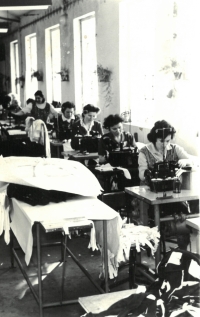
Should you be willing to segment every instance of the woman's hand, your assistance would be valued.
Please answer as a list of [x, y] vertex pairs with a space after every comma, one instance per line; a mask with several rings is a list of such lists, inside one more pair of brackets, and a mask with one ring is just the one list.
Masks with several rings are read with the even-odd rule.
[[184, 167], [188, 165], [191, 165], [191, 160], [189, 159], [180, 159], [178, 162], [178, 163], [180, 167]]
[[106, 163], [106, 157], [101, 155], [99, 155], [99, 163], [101, 164]]

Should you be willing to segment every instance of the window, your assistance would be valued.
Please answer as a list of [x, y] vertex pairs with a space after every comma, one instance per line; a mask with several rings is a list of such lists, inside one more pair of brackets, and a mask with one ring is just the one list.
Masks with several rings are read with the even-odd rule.
[[87, 15], [74, 19], [74, 58], [75, 80], [75, 100], [77, 112], [81, 112], [83, 106], [89, 103], [97, 105], [98, 95], [97, 65], [96, 54], [96, 26], [95, 13], [93, 12]]
[[18, 45], [18, 41], [14, 41], [10, 43], [10, 51], [11, 69], [11, 85], [12, 93], [14, 93], [18, 95], [19, 98], [20, 96], [20, 84], [18, 80], [16, 79], [20, 77], [19, 72], [19, 58]]
[[34, 94], [38, 89], [38, 83], [37, 78], [33, 76], [33, 73], [37, 71], [37, 41], [36, 34], [32, 34], [30, 35], [25, 37], [25, 42], [26, 62], [26, 81], [25, 79], [26, 85], [26, 92], [25, 90], [26, 96], [26, 100], [29, 98], [34, 98]]
[[131, 110], [131, 116], [132, 124], [138, 126], [147, 127], [152, 125], [154, 104], [154, 85], [155, 67], [154, 63], [155, 55], [155, 15], [156, 11], [154, 5], [154, 1], [148, 1], [144, 0], [138, 1], [134, 0], [134, 1], [125, 0], [120, 3], [119, 11], [120, 31], [119, 38], [120, 46], [119, 50], [120, 58], [120, 107], [121, 113]]
[[48, 102], [57, 101], [57, 102], [61, 102], [61, 79], [60, 74], [58, 74], [61, 70], [61, 60], [60, 39], [60, 30], [59, 25], [56, 25], [56, 26], [49, 28], [45, 30], [45, 44], [46, 48], [45, 52], [46, 60], [46, 70], [47, 94], [47, 98]]

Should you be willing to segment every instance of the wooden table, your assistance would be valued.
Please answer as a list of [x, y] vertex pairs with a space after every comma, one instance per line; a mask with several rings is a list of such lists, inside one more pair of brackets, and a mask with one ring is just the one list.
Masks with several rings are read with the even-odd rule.
[[84, 164], [85, 166], [84, 161], [86, 160], [93, 159], [97, 159], [99, 157], [97, 152], [93, 153], [90, 153], [84, 154], [78, 151], [74, 151], [70, 152], [66, 151], [68, 152], [62, 152], [61, 154], [65, 157], [67, 157], [73, 160], [78, 161]]
[[190, 227], [191, 227], [195, 235], [196, 243], [196, 251], [199, 255], [200, 253], [200, 217], [197, 218], [187, 219], [186, 220], [186, 224]]
[[80, 297], [78, 300], [79, 303], [84, 309], [87, 313], [92, 312], [93, 314], [97, 314], [105, 310], [106, 310], [112, 305], [118, 301], [130, 296], [130, 295], [138, 293], [145, 292], [147, 287], [139, 285], [137, 289], [126, 290], [122, 291], [114, 292], [106, 294], [97, 295], [84, 297]]
[[[35, 222], [36, 228], [36, 246], [38, 262], [37, 264], [38, 284], [39, 294], [37, 294], [19, 258], [13, 245], [13, 239], [11, 239], [11, 264], [14, 265], [14, 259], [16, 260], [24, 277], [28, 284], [39, 306], [40, 317], [43, 317], [43, 312], [44, 308], [76, 303], [79, 299], [65, 301], [62, 298], [60, 302], [50, 303], [44, 303], [43, 297], [41, 251], [42, 251], [40, 239], [40, 232], [41, 224], [46, 230], [46, 232], [51, 231], [62, 231], [64, 234], [63, 225], [67, 219], [71, 219], [72, 217], [79, 217], [83, 214], [87, 219], [98, 220], [103, 220], [103, 255], [105, 271], [105, 291], [98, 285], [80, 263], [76, 260], [75, 262], [94, 285], [101, 293], [108, 292], [108, 264], [107, 241], [107, 221], [114, 219], [118, 216], [117, 212], [96, 198], [94, 197], [86, 197], [80, 196], [70, 198], [65, 202], [55, 203], [51, 203], [45, 206], [32, 206], [12, 198], [11, 225], [11, 231], [17, 239], [18, 243], [25, 254], [25, 261], [27, 265], [29, 265], [32, 253], [33, 245], [33, 238], [32, 227]], [[75, 223], [78, 228], [78, 222], [75, 222]], [[73, 258], [73, 253], [71, 255]]]
[[[140, 217], [144, 224], [147, 224], [147, 218], [146, 212], [145, 203], [148, 205], [152, 205], [154, 209], [154, 214], [155, 224], [158, 228], [159, 231], [160, 229], [160, 205], [178, 202], [197, 200], [199, 199], [199, 196], [198, 189], [196, 189], [196, 193], [194, 190], [181, 190], [181, 193], [176, 194], [171, 191], [167, 192], [167, 197], [163, 197], [163, 192], [155, 193], [151, 191], [150, 190], [148, 186], [136, 186], [134, 187], [127, 187], [125, 188], [125, 192], [136, 198], [137, 198], [141, 201], [140, 208]], [[160, 250], [160, 244], [155, 255], [155, 262], [156, 266], [160, 261], [161, 257]]]

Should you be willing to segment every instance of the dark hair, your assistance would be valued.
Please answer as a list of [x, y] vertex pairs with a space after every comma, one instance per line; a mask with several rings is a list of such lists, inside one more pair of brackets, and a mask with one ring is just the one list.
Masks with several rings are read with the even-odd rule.
[[160, 138], [162, 139], [164, 136], [164, 140], [169, 134], [173, 140], [174, 135], [176, 132], [176, 131], [167, 121], [163, 120], [161, 121], [159, 121], [155, 122], [154, 126], [150, 131], [147, 136], [148, 140], [154, 144], [155, 144], [157, 139]]
[[71, 102], [67, 101], [68, 102], [64, 102], [61, 107], [62, 114], [63, 113], [64, 113], [67, 108], [71, 109], [75, 109], [75, 105]]
[[84, 115], [90, 112], [96, 112], [98, 114], [100, 112], [100, 108], [95, 106], [91, 104], [88, 104], [84, 106], [83, 109], [82, 115], [84, 118]]
[[113, 115], [112, 114], [110, 115], [104, 119], [103, 127], [106, 129], [110, 129], [113, 126], [119, 123], [125, 122], [124, 121], [124, 120], [121, 116], [117, 114]]
[[37, 90], [39, 91], [36, 91], [34, 95], [35, 97], [38, 96], [42, 98], [43, 98], [43, 103], [45, 100], [45, 98], [41, 90]]
[[26, 101], [27, 106], [29, 103], [33, 103], [31, 104], [35, 103], [35, 100], [31, 98], [28, 98]]
[[11, 101], [11, 97], [7, 95], [3, 97], [2, 107], [5, 109], [7, 109], [8, 106]]

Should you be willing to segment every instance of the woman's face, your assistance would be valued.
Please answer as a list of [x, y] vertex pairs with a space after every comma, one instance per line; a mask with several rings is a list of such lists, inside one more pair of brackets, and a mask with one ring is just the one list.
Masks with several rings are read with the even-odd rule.
[[97, 116], [97, 113], [95, 112], [89, 112], [85, 114], [84, 115], [84, 122], [91, 122], [95, 120]]
[[35, 98], [36, 103], [38, 104], [42, 104], [43, 102], [43, 98], [40, 96], [36, 95]]
[[158, 151], [162, 151], [164, 147], [164, 151], [165, 149], [166, 148], [168, 144], [170, 144], [171, 139], [171, 135], [168, 135], [164, 140], [164, 143], [162, 138], [160, 138], [156, 139], [156, 141], [155, 146]]
[[64, 114], [65, 118], [70, 119], [71, 119], [74, 114], [74, 108], [66, 108], [63, 114]]
[[111, 127], [110, 126], [110, 131], [113, 135], [113, 136], [117, 137], [120, 136], [123, 130], [123, 127], [121, 122], [117, 124]]

